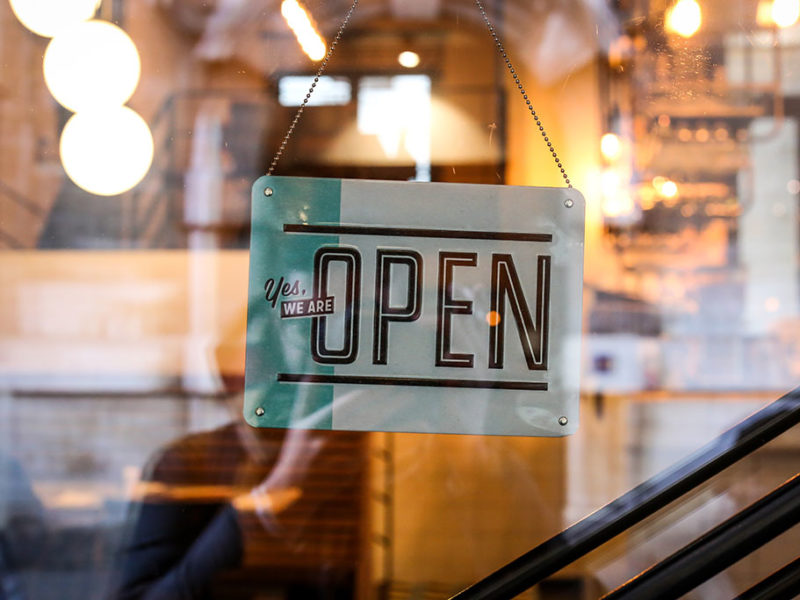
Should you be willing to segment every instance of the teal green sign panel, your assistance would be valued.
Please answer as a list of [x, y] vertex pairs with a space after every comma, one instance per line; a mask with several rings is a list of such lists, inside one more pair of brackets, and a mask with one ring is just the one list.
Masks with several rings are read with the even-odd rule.
[[276, 177], [262, 177], [253, 185], [244, 416], [252, 426], [262, 427], [538, 436], [558, 436], [573, 433], [578, 426], [578, 409], [585, 202], [575, 189]]

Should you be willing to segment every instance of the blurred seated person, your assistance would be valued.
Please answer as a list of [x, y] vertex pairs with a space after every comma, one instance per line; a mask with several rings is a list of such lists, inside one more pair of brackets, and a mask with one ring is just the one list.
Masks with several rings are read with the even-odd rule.
[[151, 460], [133, 503], [132, 531], [123, 545], [113, 598], [124, 600], [244, 598], [328, 599], [354, 597], [363, 528], [361, 512], [366, 474], [366, 436], [362, 433], [292, 429], [254, 429], [244, 422], [239, 410], [236, 421], [215, 430], [192, 435], [172, 443]]
[[20, 573], [24, 568], [32, 566], [37, 560], [44, 545], [46, 534], [46, 527], [42, 503], [35, 494], [28, 478], [17, 460], [0, 452], [0, 600], [24, 600], [27, 596]]

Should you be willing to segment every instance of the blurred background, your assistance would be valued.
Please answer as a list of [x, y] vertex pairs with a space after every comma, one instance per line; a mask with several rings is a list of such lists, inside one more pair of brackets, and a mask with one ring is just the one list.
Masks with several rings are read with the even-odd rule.
[[[668, 466], [795, 385], [800, 373], [800, 297], [798, 195], [800, 191], [800, 0], [486, 0], [486, 8], [572, 182], [587, 197], [581, 423], [578, 434], [561, 439], [373, 433], [348, 450], [365, 465], [343, 527], [350, 541], [335, 566], [353, 578], [353, 598], [446, 598]], [[155, 454], [175, 440], [241, 420], [240, 396], [244, 367], [251, 184], [265, 172], [351, 4], [343, 0], [15, 0], [0, 2], [0, 537], [6, 545], [0, 598], [106, 598], [132, 517], [130, 506]], [[278, 175], [557, 186], [564, 181], [471, 0], [361, 0], [276, 169]], [[597, 598], [793, 475], [800, 464], [800, 434], [790, 431], [675, 506], [527, 593], [525, 598]], [[695, 598], [731, 598], [800, 552], [800, 532], [792, 530], [692, 593]], [[325, 558], [299, 553], [292, 560], [299, 579], [330, 567]], [[283, 587], [266, 583], [258, 598], [286, 598]]]

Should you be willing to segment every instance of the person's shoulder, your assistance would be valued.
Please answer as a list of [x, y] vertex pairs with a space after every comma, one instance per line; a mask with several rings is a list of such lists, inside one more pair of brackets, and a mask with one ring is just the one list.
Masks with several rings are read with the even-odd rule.
[[216, 429], [189, 434], [166, 445], [152, 457], [146, 470], [145, 479], [170, 483], [207, 481], [210, 474], [216, 473], [222, 475], [241, 461], [245, 453], [236, 432], [236, 425], [231, 423]]

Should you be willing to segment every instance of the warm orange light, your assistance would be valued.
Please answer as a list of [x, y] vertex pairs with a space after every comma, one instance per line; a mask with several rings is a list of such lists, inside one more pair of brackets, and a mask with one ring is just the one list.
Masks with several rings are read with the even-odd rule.
[[672, 181], [668, 180], [663, 185], [661, 189], [661, 195], [667, 198], [675, 198], [678, 194], [678, 188], [676, 183]]
[[605, 216], [609, 218], [614, 218], [632, 216], [636, 209], [634, 202], [629, 193], [621, 192], [614, 197], [603, 199], [602, 209]]
[[92, 18], [100, 5], [100, 0], [10, 0], [11, 9], [23, 25], [38, 35], [45, 37], [54, 37], [60, 30]]
[[671, 199], [676, 198], [679, 192], [677, 184], [673, 181], [663, 176], [657, 176], [652, 179], [652, 184], [658, 195], [664, 198]]
[[326, 47], [325, 43], [316, 29], [306, 9], [301, 6], [297, 0], [283, 0], [281, 7], [281, 13], [289, 26], [295, 35], [302, 49], [309, 57], [312, 61], [320, 61], [326, 56]]
[[632, 216], [636, 211], [636, 205], [629, 191], [622, 186], [619, 174], [613, 170], [609, 169], [602, 172], [600, 182], [602, 197], [601, 209], [605, 217], [615, 219]]
[[486, 320], [490, 327], [495, 327], [500, 323], [501, 319], [500, 314], [496, 311], [489, 311], [486, 315]]
[[800, 0], [773, 0], [771, 10], [771, 17], [773, 21], [778, 27], [785, 28], [794, 25], [800, 17]]
[[601, 152], [602, 155], [607, 161], [612, 162], [618, 159], [621, 153], [621, 143], [619, 137], [612, 133], [607, 133], [602, 136], [600, 144]]
[[757, 6], [756, 15], [756, 23], [762, 27], [771, 27], [775, 24], [772, 15], [773, 4], [772, 0], [760, 0]]
[[668, 31], [675, 33], [685, 38], [693, 36], [699, 29], [702, 23], [702, 12], [700, 6], [696, 0], [679, 0], [668, 12], [666, 18], [666, 27]]
[[398, 56], [398, 63], [405, 68], [413, 68], [417, 67], [420, 63], [420, 59], [419, 55], [415, 52], [411, 51], [402, 51]]

